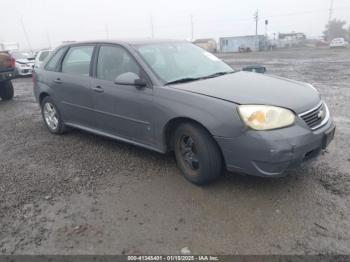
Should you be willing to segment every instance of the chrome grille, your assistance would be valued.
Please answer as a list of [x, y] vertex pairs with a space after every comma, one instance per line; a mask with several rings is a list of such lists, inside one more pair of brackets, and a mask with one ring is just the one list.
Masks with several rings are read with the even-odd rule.
[[327, 106], [324, 102], [322, 102], [314, 108], [299, 115], [312, 130], [314, 130], [322, 126], [327, 123], [329, 116], [329, 112]]

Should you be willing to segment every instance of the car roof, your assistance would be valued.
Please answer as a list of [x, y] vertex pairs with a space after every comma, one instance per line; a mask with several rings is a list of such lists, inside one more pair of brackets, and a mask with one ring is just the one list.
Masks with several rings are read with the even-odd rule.
[[162, 39], [146, 38], [144, 39], [121, 39], [105, 40], [85, 41], [70, 42], [62, 45], [63, 46], [69, 46], [87, 44], [115, 44], [134, 45], [148, 45], [152, 44], [173, 43], [182, 43], [189, 42], [185, 40], [167, 39]]

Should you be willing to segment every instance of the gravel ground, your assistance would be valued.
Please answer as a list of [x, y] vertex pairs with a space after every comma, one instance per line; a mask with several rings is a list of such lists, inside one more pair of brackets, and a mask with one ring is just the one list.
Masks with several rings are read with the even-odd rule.
[[324, 154], [314, 161], [295, 170], [291, 170], [286, 178], [276, 179], [265, 179], [228, 173], [217, 183], [204, 187], [197, 187], [184, 180], [176, 166], [173, 156], [160, 154], [76, 130], [62, 136], [51, 135], [44, 126], [39, 109], [33, 98], [31, 78], [14, 79], [15, 97], [13, 101], [0, 103], [0, 254], [179, 254], [182, 248], [187, 247], [194, 253], [235, 254], [350, 254], [350, 120], [348, 111], [350, 107], [350, 50], [302, 49], [282, 51], [242, 54], [219, 55], [235, 68], [256, 63], [266, 65], [269, 73], [309, 82], [316, 86], [330, 107], [337, 125], [336, 138]]

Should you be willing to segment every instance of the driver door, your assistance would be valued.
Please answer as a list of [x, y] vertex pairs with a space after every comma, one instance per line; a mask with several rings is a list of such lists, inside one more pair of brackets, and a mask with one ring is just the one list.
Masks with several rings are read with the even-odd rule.
[[118, 45], [102, 45], [99, 49], [97, 58], [96, 71], [96, 76], [92, 81], [93, 94], [92, 96], [95, 114], [96, 126], [100, 131], [116, 136], [150, 145], [154, 144], [154, 134], [153, 130], [154, 122], [153, 89], [149, 80], [147, 87], [139, 88], [135, 86], [115, 84], [115, 78], [124, 73], [132, 72], [136, 74], [141, 78], [146, 78], [141, 68], [129, 52], [125, 48]]

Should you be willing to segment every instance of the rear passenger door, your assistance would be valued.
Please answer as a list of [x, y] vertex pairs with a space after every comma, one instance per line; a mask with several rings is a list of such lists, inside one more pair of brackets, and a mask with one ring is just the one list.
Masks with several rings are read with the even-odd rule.
[[83, 45], [81, 46], [74, 46], [70, 47], [63, 59], [59, 72], [53, 81], [57, 91], [55, 92], [60, 104], [60, 109], [65, 122], [81, 125], [89, 127], [93, 127], [93, 104], [91, 94], [92, 93], [90, 71], [92, 58], [94, 49], [94, 45]]

